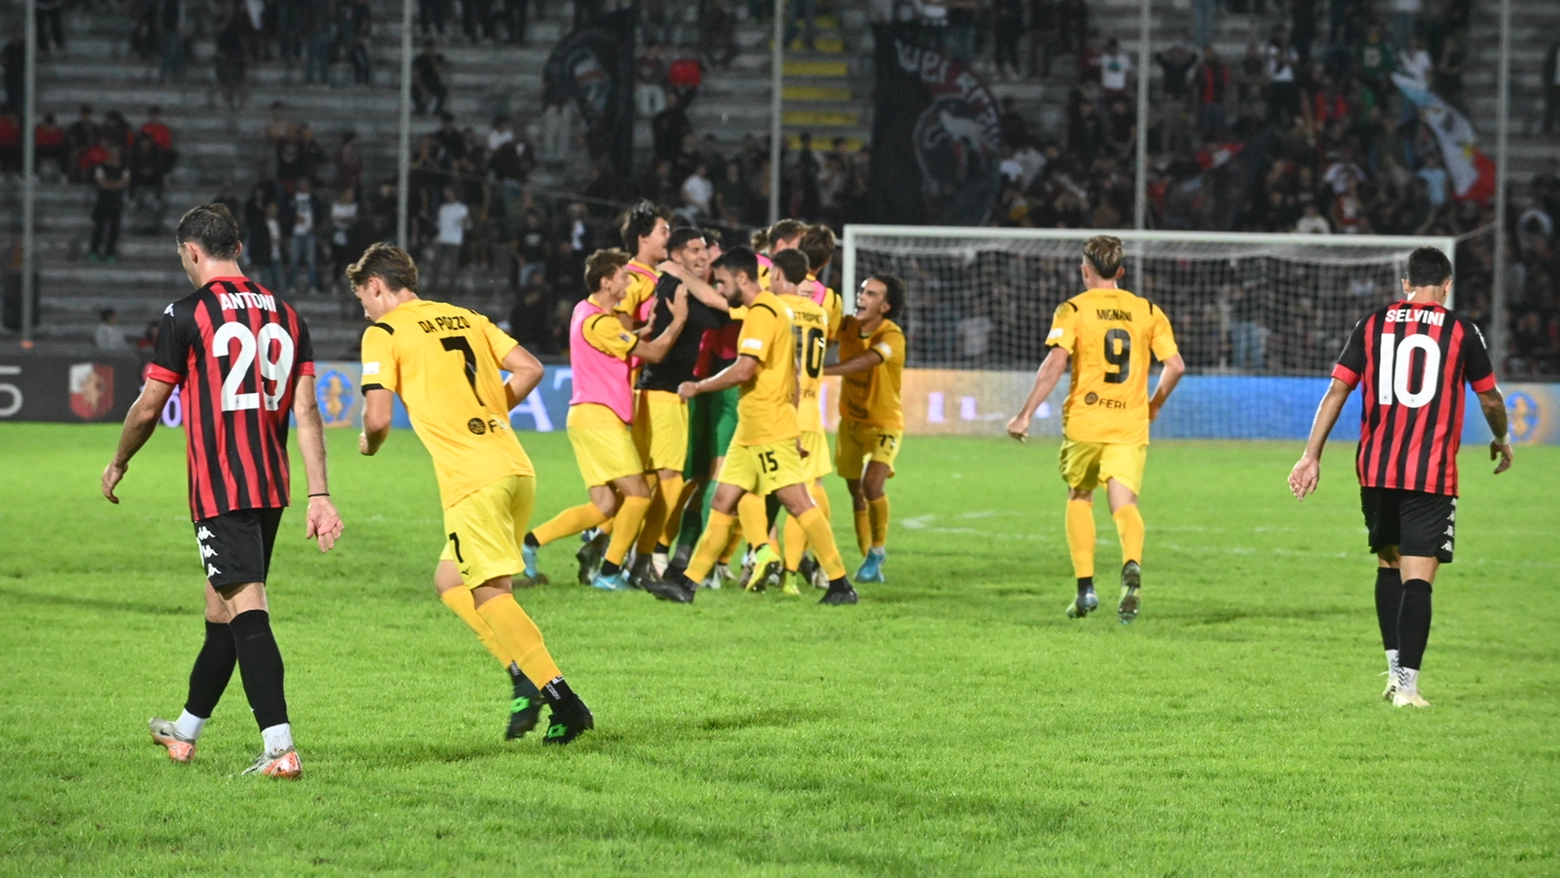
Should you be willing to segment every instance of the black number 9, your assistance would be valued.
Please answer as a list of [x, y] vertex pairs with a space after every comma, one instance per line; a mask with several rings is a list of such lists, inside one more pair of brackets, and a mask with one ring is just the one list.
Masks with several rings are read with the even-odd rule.
[[1115, 373], [1106, 372], [1104, 379], [1107, 384], [1119, 384], [1127, 381], [1130, 374], [1131, 337], [1125, 329], [1113, 328], [1106, 331], [1104, 338], [1104, 359], [1109, 363], [1119, 368]]

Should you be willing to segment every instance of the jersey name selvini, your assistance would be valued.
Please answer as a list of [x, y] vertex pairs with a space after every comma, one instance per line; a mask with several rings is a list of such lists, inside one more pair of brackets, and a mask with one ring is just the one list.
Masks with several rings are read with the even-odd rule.
[[509, 475], [534, 475], [533, 466], [510, 427], [506, 390], [499, 363], [518, 344], [482, 314], [444, 303], [418, 299], [398, 306], [364, 331], [362, 346], [363, 392], [381, 388], [401, 395], [413, 427], [433, 459], [443, 505], [448, 508], [480, 488]]
[[1357, 323], [1331, 375], [1352, 388], [1362, 383], [1361, 433], [1355, 462], [1361, 486], [1415, 491], [1457, 496], [1456, 456], [1461, 437], [1464, 409], [1463, 381], [1469, 382], [1477, 393], [1494, 389], [1496, 381], [1482, 335], [1473, 323], [1439, 305], [1399, 301], [1372, 312]]
[[1165, 360], [1179, 353], [1170, 323], [1162, 308], [1126, 290], [1105, 288], [1088, 290], [1057, 307], [1046, 343], [1066, 350], [1071, 356], [1071, 384], [1063, 409], [1063, 434], [1076, 441], [1145, 446], [1149, 440], [1148, 384], [1151, 359]]
[[822, 432], [821, 388], [829, 335], [828, 315], [824, 307], [801, 295], [787, 295], [781, 297], [792, 323], [792, 334], [795, 346], [795, 365], [798, 389], [797, 408], [799, 429], [804, 432]]

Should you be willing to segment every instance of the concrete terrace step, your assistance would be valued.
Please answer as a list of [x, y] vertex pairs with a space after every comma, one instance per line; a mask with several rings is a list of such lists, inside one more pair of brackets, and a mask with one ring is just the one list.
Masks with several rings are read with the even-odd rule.
[[823, 60], [800, 60], [784, 59], [782, 66], [784, 77], [819, 77], [842, 78], [850, 75], [850, 64], [845, 61]]

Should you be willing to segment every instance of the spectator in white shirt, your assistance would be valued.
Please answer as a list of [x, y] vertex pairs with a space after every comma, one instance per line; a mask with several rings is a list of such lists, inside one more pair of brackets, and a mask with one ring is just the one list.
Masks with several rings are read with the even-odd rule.
[[1321, 215], [1314, 203], [1307, 203], [1304, 209], [1304, 213], [1297, 223], [1294, 232], [1304, 234], [1331, 234], [1331, 228], [1326, 218]]
[[714, 194], [714, 186], [708, 175], [707, 165], [701, 162], [696, 167], [695, 171], [684, 182], [681, 189], [684, 206], [683, 213], [691, 220], [711, 216], [711, 204]]
[[1128, 85], [1128, 75], [1133, 69], [1132, 59], [1120, 47], [1119, 40], [1111, 39], [1107, 44], [1105, 51], [1102, 55], [1095, 59], [1094, 64], [1099, 67], [1101, 88], [1108, 94], [1126, 92]]
[[444, 192], [444, 202], [438, 210], [437, 221], [438, 230], [435, 247], [435, 256], [428, 288], [431, 293], [442, 290], [441, 282], [447, 280], [449, 289], [445, 293], [452, 292], [458, 275], [460, 257], [465, 231], [471, 226], [469, 208], [459, 200], [454, 187], [445, 187]]
[[101, 323], [96, 328], [94, 337], [95, 345], [98, 350], [117, 352], [127, 350], [128, 346], [124, 334], [118, 325], [117, 312], [112, 308], [103, 310], [100, 314]]
[[1424, 166], [1416, 175], [1425, 180], [1431, 205], [1436, 208], [1440, 207], [1447, 201], [1448, 177], [1437, 154], [1432, 154], [1426, 157]]
[[517, 137], [511, 127], [509, 117], [504, 114], [494, 117], [492, 129], [487, 139], [487, 150], [489, 155], [495, 153], [504, 145], [514, 142]]
[[1400, 71], [1413, 77], [1428, 88], [1430, 76], [1434, 69], [1434, 65], [1428, 53], [1423, 47], [1421, 40], [1418, 36], [1410, 36], [1407, 47], [1399, 51], [1398, 58], [1398, 67]]

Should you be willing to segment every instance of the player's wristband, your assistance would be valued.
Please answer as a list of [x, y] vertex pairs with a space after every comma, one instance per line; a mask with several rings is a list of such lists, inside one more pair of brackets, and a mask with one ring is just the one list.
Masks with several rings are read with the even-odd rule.
[[324, 497], [328, 497], [331, 495], [327, 492], [323, 493], [312, 493], [308, 495], [309, 498]]
[[1502, 446], [1511, 445], [1509, 433], [1494, 438], [1495, 443]]

